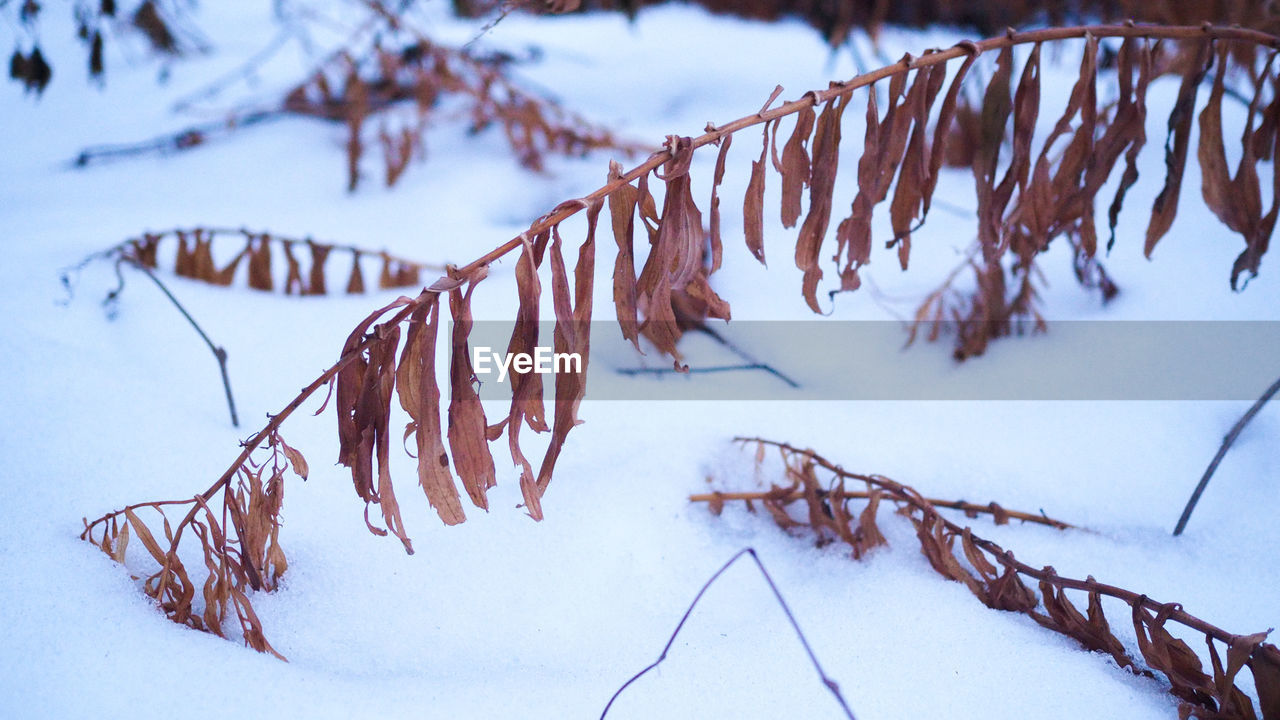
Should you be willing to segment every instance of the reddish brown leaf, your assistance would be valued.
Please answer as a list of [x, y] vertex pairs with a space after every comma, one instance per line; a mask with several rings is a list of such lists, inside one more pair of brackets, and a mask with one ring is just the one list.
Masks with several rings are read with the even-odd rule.
[[[1126, 39], [1120, 50], [1118, 58], [1120, 93], [1120, 103], [1112, 126], [1120, 137], [1128, 141], [1125, 156], [1126, 165], [1108, 212], [1109, 236], [1107, 247], [1108, 252], [1113, 248], [1115, 240], [1115, 229], [1125, 196], [1139, 176], [1137, 168], [1137, 156], [1146, 143], [1146, 94], [1152, 71], [1151, 47], [1146, 39]], [[1137, 61], [1138, 75], [1136, 90], [1133, 90], [1132, 76], [1134, 60], [1134, 44], [1140, 44]], [[1132, 91], [1133, 99], [1129, 99]]]
[[332, 247], [308, 240], [308, 245], [311, 251], [312, 261], [309, 276], [309, 280], [305, 294], [312, 295], [323, 295], [327, 294], [324, 267]]
[[812, 106], [807, 106], [798, 113], [792, 134], [784, 147], [779, 169], [782, 177], [782, 203], [781, 216], [784, 227], [790, 228], [795, 226], [801, 214], [801, 196], [803, 189], [810, 184], [810, 162], [807, 146], [812, 133], [815, 119], [815, 113]]
[[1005, 48], [998, 57], [996, 70], [985, 91], [981, 114], [981, 140], [974, 159], [973, 170], [977, 203], [978, 238], [984, 262], [989, 265], [997, 261], [1000, 253], [1000, 227], [1005, 205], [999, 202], [996, 195], [996, 174], [1000, 150], [1005, 138], [1007, 125], [1011, 110], [1010, 88], [1013, 57], [1011, 48]]
[[763, 241], [763, 196], [765, 187], [766, 155], [768, 151], [770, 128], [776, 133], [777, 121], [763, 125], [763, 139], [761, 155], [758, 161], [752, 161], [752, 169], [744, 200], [744, 234], [747, 248], [758, 261], [765, 264]]
[[1147, 231], [1143, 254], [1149, 257], [1160, 239], [1165, 235], [1176, 217], [1178, 203], [1188, 150], [1189, 139], [1198, 88], [1212, 61], [1211, 45], [1208, 39], [1200, 44], [1196, 61], [1188, 66], [1183, 76], [1178, 95], [1168, 121], [1168, 137], [1166, 141], [1166, 177], [1164, 186], [1154, 202], [1151, 219]]
[[365, 290], [365, 284], [360, 262], [361, 253], [355, 252], [352, 258], [352, 267], [346, 289], [347, 294], [362, 294]]
[[[459, 524], [466, 519], [449, 466], [440, 420], [440, 393], [436, 377], [435, 353], [439, 324], [439, 293], [433, 293], [430, 300], [411, 315], [397, 379], [400, 386], [400, 402], [415, 423], [419, 482], [442, 521], [447, 525]], [[379, 494], [385, 504], [391, 484], [389, 473], [380, 456]], [[389, 528], [404, 540], [402, 528], [393, 527], [389, 518]]]
[[[383, 431], [391, 396], [379, 397], [382, 385], [379, 379], [385, 372], [387, 363], [394, 367], [394, 346], [387, 348], [385, 338], [376, 332], [370, 336], [369, 328], [390, 309], [404, 306], [409, 300], [401, 298], [373, 312], [354, 328], [343, 345], [343, 355], [357, 354], [356, 359], [350, 362], [339, 371], [335, 380], [334, 398], [339, 438], [339, 463], [350, 469], [357, 494], [367, 505], [378, 501], [372, 473], [372, 450], [377, 431], [376, 426], [381, 418]], [[370, 342], [369, 348], [362, 353], [357, 349]], [[377, 409], [380, 404], [388, 409], [379, 414]]]
[[637, 284], [638, 302], [645, 316], [640, 330], [660, 351], [674, 359], [679, 367], [680, 355], [675, 344], [682, 333], [673, 305], [673, 291], [682, 290], [697, 277], [702, 267], [704, 236], [701, 214], [693, 200], [688, 170], [692, 154], [692, 146], [690, 138], [668, 138], [672, 158], [664, 165], [664, 173], [659, 176], [666, 184], [661, 220], [651, 249]]
[[1280, 720], [1280, 651], [1272, 644], [1260, 644], [1252, 651], [1248, 664], [1253, 675], [1261, 708], [1263, 720]]
[[569, 431], [581, 422], [576, 415], [586, 390], [586, 377], [590, 346], [590, 328], [594, 269], [595, 235], [601, 205], [597, 203], [588, 208], [586, 239], [580, 248], [574, 275], [574, 300], [570, 303], [567, 275], [562, 254], [560, 237], [556, 234], [551, 247], [552, 289], [556, 318], [554, 337], [554, 351], [557, 356], [580, 358], [580, 365], [553, 369], [555, 373], [555, 411], [551, 438], [538, 474], [537, 489], [540, 497], [545, 492], [551, 479], [553, 470]]
[[273, 289], [273, 279], [271, 269], [270, 235], [263, 234], [254, 239], [250, 239], [251, 248], [249, 252], [249, 274], [248, 283], [251, 288], [268, 291]]
[[720, 199], [718, 195], [718, 189], [723, 179], [727, 153], [732, 141], [732, 135], [726, 135], [721, 141], [714, 170], [709, 215], [709, 224], [711, 259], [710, 274], [715, 272], [721, 267], [723, 247], [721, 232]]
[[496, 485], [496, 471], [486, 435], [486, 417], [476, 388], [468, 341], [473, 325], [471, 310], [471, 295], [476, 285], [485, 276], [482, 272], [470, 278], [465, 293], [460, 286], [449, 291], [449, 301], [453, 322], [451, 343], [452, 347], [450, 367], [450, 402], [448, 412], [448, 440], [456, 469], [465, 489], [475, 506], [488, 510], [487, 489]]
[[[512, 399], [507, 425], [510, 452], [513, 460], [521, 470], [520, 483], [527, 511], [536, 521], [542, 518], [540, 496], [532, 467], [519, 447], [519, 438], [523, 425], [527, 423], [535, 432], [545, 432], [548, 428], [544, 419], [542, 376], [532, 372], [521, 373], [514, 370], [509, 374], [512, 390]], [[541, 284], [536, 273], [550, 235], [545, 232], [532, 239], [523, 237], [521, 256], [515, 269], [520, 300], [516, 322], [507, 350], [509, 356], [524, 354], [531, 357], [535, 354], [538, 337], [539, 303]]]
[[[632, 342], [636, 350], [640, 352], [637, 309], [636, 275], [634, 265], [634, 219], [638, 196], [638, 190], [630, 184], [623, 184], [608, 197], [613, 234], [618, 248], [613, 275], [613, 296], [618, 322], [624, 338]], [[610, 161], [609, 181], [614, 182], [622, 178], [622, 167], [615, 161]]]
[[[929, 165], [922, 196], [923, 207], [922, 216], [927, 216], [942, 165], [946, 157], [947, 143], [956, 114], [956, 110], [960, 92], [969, 70], [977, 58], [977, 50], [975, 45], [972, 52], [967, 55], [955, 75], [941, 106], [931, 145]], [[945, 80], [945, 73], [938, 73], [937, 83]]]
[[[300, 295], [307, 294], [302, 275], [300, 264], [293, 252], [293, 243], [286, 241], [283, 246], [287, 269], [285, 282], [283, 290], [284, 294], [289, 295], [295, 294]], [[227, 278], [229, 284], [231, 278]]]
[[816, 298], [816, 287], [822, 276], [819, 261], [821, 247], [830, 219], [833, 188], [838, 165], [842, 115], [848, 103], [848, 95], [838, 96], [827, 102], [818, 120], [812, 147], [812, 170], [810, 182], [809, 210], [801, 227], [796, 247], [795, 258], [797, 267], [803, 271], [802, 293], [809, 307], [816, 313], [822, 313]]
[[903, 270], [907, 269], [910, 251], [912, 223], [922, 216], [929, 171], [926, 154], [929, 113], [945, 75], [945, 66], [919, 69], [905, 106], [913, 125], [911, 137], [908, 141], [890, 210], [891, 223], [895, 238], [889, 245], [898, 244], [900, 266]]

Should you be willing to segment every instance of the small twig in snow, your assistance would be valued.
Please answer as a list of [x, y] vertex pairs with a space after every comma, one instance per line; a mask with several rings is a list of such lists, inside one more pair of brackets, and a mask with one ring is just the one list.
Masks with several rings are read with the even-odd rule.
[[227, 354], [224, 348], [215, 344], [185, 308], [159, 278], [147, 267], [131, 260], [122, 258], [120, 262], [128, 264], [143, 273], [152, 280], [196, 331], [209, 348], [219, 365], [221, 377], [225, 392], [232, 423], [234, 427], [239, 427], [238, 418], [230, 384], [226, 364]]
[[854, 715], [841, 693], [838, 684], [825, 673], [792, 612], [782, 596], [776, 584], [753, 548], [746, 548], [736, 553], [705, 582], [687, 609], [668, 640], [658, 659], [631, 677], [615, 692], [606, 705], [600, 717], [604, 720], [612, 705], [625, 689], [663, 662], [684, 625], [703, 596], [722, 574], [743, 556], [749, 555], [768, 584], [824, 685], [833, 694], [847, 718], [854, 720]]
[[1258, 399], [1238, 421], [1224, 438], [1222, 444], [1203, 475], [1189, 499], [1175, 528], [1173, 535], [1178, 536], [1183, 532], [1199, 499], [1223, 458], [1245, 427], [1270, 399], [1280, 391], [1280, 379], [1277, 379]]

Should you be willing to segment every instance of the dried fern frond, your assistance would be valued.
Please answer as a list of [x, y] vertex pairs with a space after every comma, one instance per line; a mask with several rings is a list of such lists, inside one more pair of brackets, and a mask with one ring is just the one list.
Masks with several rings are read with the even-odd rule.
[[[114, 317], [117, 302], [125, 287], [121, 265], [131, 266], [146, 275], [178, 310], [206, 344], [218, 363], [232, 425], [238, 427], [239, 422], [227, 367], [228, 353], [216, 344], [163, 281], [154, 272], [161, 264], [160, 246], [167, 240], [173, 245], [172, 271], [179, 276], [218, 286], [229, 286], [234, 283], [242, 263], [247, 265], [243, 280], [249, 288], [270, 292], [277, 289], [285, 295], [317, 296], [329, 293], [326, 263], [334, 252], [350, 256], [351, 266], [344, 289], [349, 294], [362, 294], [367, 290], [362, 258], [375, 257], [381, 262], [376, 288], [383, 290], [419, 286], [424, 272], [441, 271], [443, 267], [403, 259], [382, 251], [372, 251], [353, 246], [317, 242], [309, 238], [302, 240], [243, 229], [197, 227], [144, 234], [88, 256], [76, 265], [62, 271], [61, 280], [68, 293], [72, 292], [78, 273], [91, 263], [102, 260], [114, 263], [118, 282], [103, 301], [109, 317]], [[225, 241], [241, 244], [237, 254], [220, 264], [215, 259], [214, 247], [220, 237], [228, 237]], [[273, 263], [282, 262], [287, 266], [283, 278], [272, 270]]]
[[[95, 260], [122, 262], [154, 270], [160, 267], [160, 246], [165, 243], [175, 244], [172, 270], [175, 275], [219, 286], [232, 285], [242, 264], [247, 266], [245, 281], [249, 288], [264, 291], [278, 291], [286, 295], [325, 295], [332, 292], [326, 280], [326, 265], [334, 254], [350, 256], [351, 265], [344, 291], [349, 294], [363, 294], [368, 286], [361, 261], [367, 258], [376, 259], [380, 267], [375, 287], [382, 290], [421, 286], [424, 273], [444, 271], [443, 266], [405, 259], [383, 251], [376, 251], [358, 247], [276, 235], [271, 232], [209, 227], [196, 227], [143, 233], [90, 256], [78, 265], [78, 269]], [[220, 265], [214, 259], [214, 249], [220, 237], [224, 244], [239, 244], [241, 249], [229, 260]], [[283, 282], [279, 282], [272, 268], [282, 258], [286, 267]], [[64, 273], [64, 282], [70, 282], [69, 273]]]
[[[835, 537], [850, 545], [854, 559], [886, 542], [876, 522], [880, 501], [892, 502], [914, 524], [921, 551], [937, 574], [965, 585], [988, 608], [1025, 614], [1043, 627], [1077, 640], [1085, 649], [1109, 655], [1119, 667], [1150, 678], [1157, 671], [1165, 676], [1171, 693], [1180, 700], [1179, 717], [1213, 718], [1223, 720], [1258, 720], [1253, 702], [1236, 684], [1241, 668], [1250, 667], [1263, 720], [1280, 719], [1280, 649], [1265, 640], [1270, 631], [1244, 635], [1231, 634], [1184, 611], [1178, 603], [1162, 603], [1131, 591], [1098, 582], [1091, 576], [1083, 580], [1060, 577], [1050, 565], [1039, 569], [1014, 559], [1013, 553], [941, 515], [939, 505], [912, 488], [885, 477], [848, 472], [813, 451], [759, 438], [737, 438], [740, 443], [757, 445], [756, 463], [762, 462], [767, 448], [776, 450], [783, 462], [788, 485], [757, 493], [714, 493], [690, 498], [708, 503], [715, 512], [729, 499], [761, 503], [784, 531], [807, 526], [823, 543]], [[1104, 596], [1127, 604], [1138, 641], [1138, 652], [1148, 667], [1140, 666], [1133, 653], [1114, 633], [1101, 603]], [[1205, 635], [1212, 674], [1206, 673], [1197, 653], [1165, 628], [1170, 621]], [[997, 524], [1012, 517], [1062, 528], [1065, 524], [1035, 515], [998, 510], [991, 508]], [[1079, 609], [1067, 595], [1069, 589], [1087, 594], [1087, 608]], [[845, 484], [865, 484], [866, 492], [849, 492]], [[854, 499], [868, 500], [860, 511], [849, 506]], [[826, 485], [818, 476], [819, 471], [830, 477]], [[961, 510], [978, 510], [978, 506], [959, 505]], [[1222, 661], [1219, 645], [1226, 649], [1226, 663]]]
[[[251, 591], [274, 591], [288, 564], [278, 538], [286, 469], [305, 480], [309, 470], [305, 458], [272, 429], [263, 440], [270, 455], [258, 464], [247, 455], [231, 476], [191, 499], [137, 503], [85, 523], [81, 538], [99, 547], [115, 561], [124, 564], [131, 536], [137, 538], [159, 569], [145, 578], [143, 588], [170, 620], [199, 630], [225, 637], [224, 625], [233, 610], [246, 645], [284, 659], [267, 640], [250, 598]], [[207, 573], [201, 588], [202, 610], [196, 597], [196, 583], [178, 555], [182, 540], [187, 532], [200, 545]], [[190, 507], [176, 526], [171, 524], [167, 510]], [[156, 519], [163, 530], [163, 541], [156, 538]], [[145, 511], [152, 518], [150, 524], [141, 517]]]
[[[1137, 26], [1129, 25], [1044, 29], [934, 50], [772, 108], [780, 87], [761, 110], [693, 138], [669, 136], [664, 148], [627, 173], [612, 165], [605, 185], [584, 197], [559, 204], [518, 236], [422, 289], [373, 312], [349, 334], [338, 360], [251, 440], [219, 482], [225, 484], [289, 414], [321, 387], [332, 384], [341, 463], [351, 469], [354, 488], [366, 507], [379, 504], [386, 528], [368, 524], [375, 533], [395, 535], [411, 551], [389, 470], [391, 402], [396, 399], [412, 419], [403, 438], [414, 435], [419, 483], [443, 522], [451, 525], [465, 520], [458, 479], [475, 507], [487, 507], [486, 492], [497, 480], [490, 444], [505, 435], [529, 516], [542, 518], [541, 502], [586, 388], [596, 227], [606, 200], [617, 249], [613, 289], [615, 311], [625, 338], [647, 335], [679, 367], [680, 297], [697, 299], [710, 317], [729, 318], [729, 306], [708, 284], [723, 252], [719, 185], [733, 134], [763, 125], [763, 141], [741, 207], [748, 251], [764, 260], [763, 192], [769, 164], [781, 176], [783, 225], [800, 225], [793, 258], [804, 275], [800, 296], [816, 311], [830, 240], [842, 118], [856, 90], [868, 88], [867, 125], [850, 214], [834, 225], [836, 292], [857, 289], [860, 269], [871, 261], [870, 213], [889, 198], [897, 262], [905, 268], [911, 256], [910, 234], [928, 214], [965, 75], [981, 53], [998, 52], [996, 76], [987, 86], [982, 109], [983, 141], [974, 159], [979, 244], [974, 262], [983, 279], [974, 348], [994, 336], [1035, 298], [1029, 278], [1034, 256], [1060, 235], [1078, 239], [1086, 259], [1097, 251], [1094, 202], [1122, 154], [1127, 168], [1112, 206], [1117, 213], [1130, 180], [1128, 163], [1143, 144], [1140, 121], [1146, 86], [1140, 78], [1154, 39], [1176, 40], [1194, 47], [1201, 62], [1187, 65], [1170, 123], [1166, 188], [1156, 202], [1148, 232], [1148, 252], [1170, 227], [1183, 174], [1195, 95], [1212, 59], [1222, 69], [1243, 54], [1223, 51], [1231, 43], [1248, 48], [1257, 56], [1252, 117], [1247, 126], [1249, 152], [1229, 177], [1218, 158], [1221, 136], [1219, 82], [1200, 121], [1205, 203], [1245, 239], [1246, 249], [1232, 271], [1233, 284], [1244, 272], [1255, 273], [1274, 226], [1277, 202], [1263, 215], [1256, 165], [1275, 155], [1280, 109], [1270, 62], [1280, 38], [1241, 28]], [[507, 354], [529, 353], [539, 342], [537, 321], [543, 293], [542, 266], [548, 257], [556, 346], [581, 354], [581, 368], [554, 376], [555, 415], [548, 421], [541, 375], [517, 370], [512, 375], [512, 400], [505, 416], [489, 421], [476, 394], [468, 346], [472, 294], [495, 261], [515, 251], [518, 304]], [[1039, 53], [1034, 49], [1014, 83], [1013, 47], [1066, 41], [1082, 38], [1086, 48], [1079, 78], [1046, 147], [1032, 153], [1032, 135], [1039, 110]], [[1120, 83], [1124, 99], [1109, 120], [1099, 120], [1096, 86], [1100, 40], [1123, 38]], [[709, 251], [689, 172], [697, 148], [719, 144], [709, 211]], [[445, 301], [455, 322], [450, 341], [450, 402], [444, 423], [434, 353]], [[585, 210], [588, 223], [570, 285], [560, 230], [562, 221]], [[551, 437], [537, 472], [520, 444], [524, 427]], [[796, 117], [779, 158], [776, 148], [782, 118]], [[642, 264], [634, 238], [638, 217], [649, 242]], [[1058, 139], [1072, 148], [1055, 166], [1047, 154]], [[873, 85], [887, 83], [888, 106], [881, 116]], [[1000, 161], [1008, 126], [1012, 125], [1010, 160]], [[661, 205], [651, 188], [662, 183]], [[1280, 197], [1280, 174], [1272, 182]]]
[[[503, 55], [481, 56], [467, 50], [441, 45], [400, 23], [401, 44], [388, 47], [385, 37], [366, 50], [344, 49], [318, 66], [309, 78], [285, 94], [283, 111], [341, 122], [348, 126], [348, 188], [354, 191], [360, 180], [359, 164], [365, 150], [366, 127], [373, 116], [384, 116], [377, 135], [386, 169], [385, 185], [393, 186], [411, 159], [425, 154], [424, 132], [432, 123], [440, 101], [454, 96], [463, 99], [472, 134], [494, 125], [500, 126], [517, 160], [528, 169], [542, 170], [546, 154], [579, 156], [598, 149], [621, 150], [629, 154], [639, 151], [640, 146], [617, 139], [610, 131], [560, 107], [555, 101], [524, 89], [508, 76], [511, 58]], [[386, 113], [396, 105], [404, 105], [408, 114]]]
[[425, 134], [446, 107], [449, 120], [460, 114], [473, 134], [494, 126], [501, 128], [514, 156], [524, 167], [540, 172], [548, 155], [580, 156], [595, 150], [614, 150], [630, 156], [653, 149], [618, 137], [609, 130], [561, 107], [553, 98], [525, 87], [511, 76], [517, 59], [506, 53], [485, 53], [439, 44], [400, 16], [375, 3], [359, 3], [367, 18], [341, 48], [325, 57], [276, 104], [234, 110], [227, 120], [191, 127], [175, 134], [133, 144], [99, 146], [82, 149], [73, 165], [80, 167], [106, 159], [152, 152], [166, 154], [204, 145], [214, 137], [282, 116], [305, 116], [343, 124], [347, 128], [346, 173], [348, 191], [354, 191], [362, 179], [360, 164], [371, 144], [381, 149], [385, 185], [396, 185], [412, 161], [426, 156]]

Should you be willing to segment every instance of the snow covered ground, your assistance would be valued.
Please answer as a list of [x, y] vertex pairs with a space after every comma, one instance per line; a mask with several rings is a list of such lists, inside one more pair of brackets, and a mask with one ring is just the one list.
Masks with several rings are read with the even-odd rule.
[[[188, 717], [596, 717], [618, 685], [654, 658], [700, 584], [738, 548], [756, 546], [790, 602], [815, 651], [860, 718], [1174, 718], [1176, 705], [1162, 681], [1136, 678], [1022, 617], [990, 610], [928, 568], [905, 520], [881, 514], [891, 545], [856, 563], [839, 544], [820, 550], [736, 506], [717, 518], [685, 498], [708, 487], [751, 488], [750, 457], [728, 444], [734, 434], [761, 435], [813, 447], [849, 469], [885, 474], [929, 494], [1045, 511], [1094, 532], [972, 523], [1025, 561], [1147, 593], [1237, 633], [1265, 630], [1279, 623], [1280, 407], [1264, 409], [1225, 460], [1182, 538], [1169, 534], [1190, 488], [1247, 402], [585, 402], [537, 524], [523, 514], [515, 471], [502, 462], [488, 515], [472, 508], [464, 526], [443, 528], [417, 489], [411, 459], [397, 458], [401, 504], [417, 555], [369, 534], [337, 452], [332, 416], [290, 418], [282, 434], [311, 460], [311, 479], [287, 487], [282, 540], [291, 564], [280, 592], [253, 598], [269, 638], [289, 663], [165, 621], [122, 568], [78, 537], [82, 521], [131, 502], [188, 495], [207, 487], [235, 456], [238, 442], [335, 359], [350, 328], [397, 294], [301, 299], [167, 280], [214, 339], [226, 347], [244, 428], [229, 427], [214, 365], [205, 348], [145, 278], [132, 273], [113, 322], [97, 303], [115, 279], [107, 266], [88, 267], [68, 304], [57, 270], [141, 230], [205, 224], [259, 229], [373, 247], [428, 261], [465, 262], [508, 239], [562, 200], [588, 193], [604, 181], [607, 156], [553, 161], [545, 177], [519, 169], [496, 130], [471, 138], [457, 125], [432, 130], [427, 163], [415, 165], [393, 191], [371, 181], [348, 197], [343, 179], [343, 129], [300, 118], [247, 129], [218, 144], [168, 158], [141, 158], [75, 171], [65, 165], [85, 145], [141, 139], [191, 123], [168, 107], [271, 41], [269, 3], [202, 3], [198, 19], [215, 52], [173, 65], [166, 85], [136, 47], [109, 52], [106, 89], [88, 87], [59, 8], [48, 10], [43, 37], [60, 75], [37, 103], [12, 83], [0, 86], [0, 231], [5, 259], [0, 263], [0, 409], [0, 715], [8, 717], [119, 717], [158, 712]], [[754, 112], [778, 83], [789, 98], [857, 73], [849, 52], [830, 53], [815, 32], [797, 23], [755, 24], [674, 6], [645, 11], [633, 25], [618, 15], [537, 19], [511, 15], [480, 42], [495, 48], [541, 47], [542, 62], [520, 68], [517, 76], [553, 90], [566, 106], [635, 138], [656, 142]], [[610, 717], [839, 717], [761, 578], [740, 564], [707, 594], [663, 666], [622, 695]], [[1280, 319], [1280, 273], [1271, 258], [1244, 294], [1232, 294], [1226, 280], [1240, 243], [1202, 207], [1193, 160], [1177, 222], [1149, 263], [1142, 258], [1141, 231], [1160, 181], [1165, 104], [1151, 114], [1145, 163], [1107, 267], [1125, 291], [1108, 309], [1076, 286], [1061, 248], [1046, 259], [1045, 309], [1052, 319]], [[741, 247], [741, 213], [725, 211], [726, 261], [715, 285], [741, 319], [807, 319], [789, 244], [769, 202], [764, 270]], [[868, 270], [885, 295], [916, 300], [956, 264], [972, 236], [971, 222], [940, 214], [916, 239], [910, 274], [883, 253]], [[957, 370], [945, 345], [913, 347], [941, 373], [988, 372], [1056, 341], [1053, 336], [998, 343], [989, 355]], [[509, 261], [476, 294], [478, 318], [510, 318], [515, 294]], [[886, 32], [880, 41], [886, 58], [955, 42], [957, 34]], [[268, 97], [310, 64], [295, 47], [266, 70], [257, 93]], [[734, 146], [722, 195], [731, 210], [746, 186], [750, 152]], [[840, 207], [859, 151], [861, 111], [847, 114]], [[840, 298], [838, 318], [893, 317], [866, 292]], [[429, 8], [440, 40], [463, 43], [479, 29]], [[966, 173], [954, 173], [939, 192], [954, 205], [973, 207]], [[597, 310], [607, 318], [612, 253], [601, 252]], [[705, 190], [715, 154], [698, 155], [692, 176]], [[1161, 80], [1152, 103], [1171, 101], [1177, 82]], [[1045, 81], [1072, 82], [1069, 58]], [[1113, 629], [1132, 642], [1121, 608]]]

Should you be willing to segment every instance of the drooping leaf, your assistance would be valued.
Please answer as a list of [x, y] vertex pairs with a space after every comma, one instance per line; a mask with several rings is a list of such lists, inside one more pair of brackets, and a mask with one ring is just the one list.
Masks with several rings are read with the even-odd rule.
[[821, 247], [830, 221], [835, 178], [838, 166], [842, 115], [848, 104], [848, 95], [841, 95], [828, 101], [818, 119], [812, 146], [809, 209], [800, 230], [795, 253], [796, 266], [803, 271], [802, 294], [810, 308], [817, 313], [822, 313], [816, 298], [816, 288], [823, 275], [819, 265]]
[[474, 385], [475, 379], [468, 340], [472, 329], [471, 297], [476, 285], [485, 275], [481, 272], [469, 279], [465, 291], [459, 286], [449, 291], [449, 301], [452, 319], [450, 375], [450, 402], [448, 410], [448, 440], [455, 467], [466, 491], [475, 506], [487, 510], [487, 490], [496, 484], [496, 470], [486, 435], [486, 419], [481, 401]]
[[1182, 180], [1184, 174], [1197, 91], [1212, 61], [1211, 42], [1205, 39], [1200, 45], [1196, 61], [1189, 66], [1185, 72], [1175, 103], [1168, 120], [1168, 136], [1166, 140], [1166, 177], [1164, 186], [1154, 202], [1151, 219], [1147, 229], [1144, 254], [1149, 257], [1160, 239], [1166, 234], [1176, 216]]

